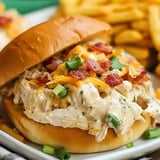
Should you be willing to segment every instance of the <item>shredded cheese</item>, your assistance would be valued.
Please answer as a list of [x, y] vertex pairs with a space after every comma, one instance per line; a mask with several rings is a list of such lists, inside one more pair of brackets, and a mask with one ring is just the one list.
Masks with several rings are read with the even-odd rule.
[[61, 75], [54, 75], [53, 78], [53, 80], [47, 83], [47, 85], [51, 84], [55, 84], [59, 83], [64, 84], [68, 83], [71, 84], [76, 85], [76, 81], [73, 77]]

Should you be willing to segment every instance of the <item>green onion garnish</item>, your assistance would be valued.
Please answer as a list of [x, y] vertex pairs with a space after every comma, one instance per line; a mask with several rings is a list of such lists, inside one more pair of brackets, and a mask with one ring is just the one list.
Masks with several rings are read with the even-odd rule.
[[55, 148], [53, 148], [53, 147], [48, 145], [44, 145], [43, 148], [43, 152], [48, 154], [53, 155], [55, 154]]
[[66, 149], [65, 151], [64, 147], [59, 147], [55, 149], [56, 153], [56, 155], [59, 159], [60, 157], [60, 160], [69, 160], [71, 156], [70, 155], [67, 151], [66, 153]]
[[54, 94], [60, 96], [58, 97], [63, 98], [67, 96], [68, 94], [68, 88], [65, 88], [63, 85], [59, 84], [52, 90]]
[[142, 136], [144, 139], [148, 139], [155, 138], [160, 136], [160, 128], [153, 128], [155, 129], [151, 129], [144, 132]]
[[64, 147], [59, 147], [55, 148], [51, 146], [47, 145], [44, 145], [42, 150], [44, 151], [42, 152], [55, 156], [61, 160], [69, 160], [71, 156], [70, 153], [67, 152]]
[[121, 123], [119, 119], [114, 115], [110, 113], [107, 113], [105, 120], [109, 127], [112, 127], [116, 128], [116, 129], [120, 127]]
[[76, 57], [75, 57], [70, 60], [66, 61], [65, 65], [66, 63], [66, 67], [69, 71], [70, 70], [76, 69], [81, 66], [82, 64], [81, 58], [78, 56]]
[[122, 69], [123, 66], [119, 60], [116, 56], [111, 56], [113, 57], [110, 57], [111, 62], [112, 60], [111, 68], [114, 69], [118, 69], [118, 70]]
[[131, 148], [134, 147], [134, 143], [132, 142], [131, 142], [127, 144], [126, 145], [127, 148]]
[[66, 97], [68, 94], [68, 88], [63, 89], [59, 94], [59, 97], [62, 99]]

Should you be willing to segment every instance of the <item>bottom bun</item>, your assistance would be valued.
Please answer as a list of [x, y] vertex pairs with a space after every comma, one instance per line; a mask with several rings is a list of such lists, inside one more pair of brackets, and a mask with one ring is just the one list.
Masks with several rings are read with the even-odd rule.
[[13, 104], [13, 102], [9, 99], [4, 98], [3, 101], [6, 111], [9, 117], [17, 129], [28, 139], [33, 142], [40, 144], [46, 144], [54, 146], [62, 146], [66, 148], [69, 152], [74, 153], [89, 153], [110, 150], [117, 148], [135, 140], [142, 135], [143, 132], [149, 127], [151, 122], [151, 118], [147, 115], [144, 115], [145, 121], [136, 121], [130, 130], [126, 134], [118, 136], [114, 133], [113, 129], [109, 129], [106, 138], [101, 142], [100, 143], [96, 142], [95, 138], [93, 135], [89, 135], [86, 131], [76, 128], [67, 128], [57, 127], [47, 124], [38, 123], [26, 117], [24, 113], [23, 112], [23, 108], [22, 106]]

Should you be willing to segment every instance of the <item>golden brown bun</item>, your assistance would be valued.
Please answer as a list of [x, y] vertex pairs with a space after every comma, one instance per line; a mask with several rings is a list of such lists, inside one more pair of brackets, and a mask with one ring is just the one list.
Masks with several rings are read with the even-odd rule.
[[103, 32], [107, 33], [110, 29], [110, 26], [107, 24], [91, 18], [80, 16], [65, 16], [67, 17], [56, 18], [52, 20], [45, 22], [30, 29], [19, 36], [10, 43], [4, 48], [0, 54], [0, 86], [4, 85], [7, 82], [15, 77], [26, 69], [34, 65], [39, 63], [57, 52], [62, 50], [67, 47], [77, 43], [83, 40], [95, 35]]
[[148, 115], [144, 115], [144, 117], [146, 121], [144, 122], [140, 121], [136, 121], [128, 133], [122, 136], [116, 136], [116, 135], [112, 129], [109, 129], [109, 131], [106, 137], [103, 141], [99, 143], [95, 141], [95, 137], [80, 129], [72, 128], [66, 128], [51, 126], [52, 125], [38, 123], [34, 121], [29, 119], [24, 115], [22, 106], [13, 104], [12, 100], [7, 99], [3, 99], [3, 102], [6, 110], [10, 118], [13, 123], [22, 134], [27, 138], [36, 143], [43, 144], [47, 144], [55, 146], [64, 146], [69, 152], [76, 153], [87, 153], [104, 151], [114, 149], [128, 143], [133, 141], [140, 137], [143, 132], [150, 126], [151, 120], [149, 116]]

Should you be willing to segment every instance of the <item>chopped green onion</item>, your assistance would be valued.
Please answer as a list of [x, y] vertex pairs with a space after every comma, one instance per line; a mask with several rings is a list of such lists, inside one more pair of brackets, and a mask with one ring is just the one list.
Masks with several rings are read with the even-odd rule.
[[43, 152], [48, 154], [53, 155], [55, 154], [55, 148], [53, 148], [53, 147], [48, 145], [44, 145], [43, 148]]
[[76, 69], [82, 65], [82, 62], [80, 57], [78, 56], [76, 57], [75, 57], [72, 59], [65, 62], [67, 63], [65, 63], [68, 70], [71, 70]]
[[44, 145], [42, 150], [43, 150], [44, 153], [55, 156], [61, 160], [69, 160], [71, 156], [70, 153], [67, 152], [64, 147], [59, 147], [55, 148], [49, 145]]
[[65, 151], [64, 147], [59, 147], [55, 149], [56, 153], [56, 155], [59, 159], [60, 157], [60, 160], [69, 160], [71, 156], [67, 151], [66, 153], [66, 149]]
[[63, 98], [67, 96], [68, 94], [68, 88], [66, 88], [60, 84], [59, 84], [53, 89], [53, 93], [56, 95], [57, 95], [61, 98]]
[[126, 145], [127, 148], [131, 148], [134, 147], [134, 143], [132, 142], [131, 142], [127, 144]]
[[153, 128], [155, 129], [148, 130], [144, 132], [142, 136], [144, 139], [148, 139], [155, 138], [160, 136], [160, 128]]
[[66, 88], [60, 84], [59, 84], [53, 89], [53, 93], [56, 95], [58, 95]]
[[109, 127], [112, 127], [116, 128], [116, 129], [120, 127], [121, 123], [119, 119], [114, 115], [110, 113], [107, 113], [105, 120]]
[[109, 59], [112, 61], [111, 68], [114, 69], [118, 69], [118, 70], [122, 69], [123, 65], [121, 64], [119, 60], [116, 56], [113, 56]]
[[68, 94], [68, 88], [66, 88], [59, 93], [59, 97], [62, 99], [66, 97]]

